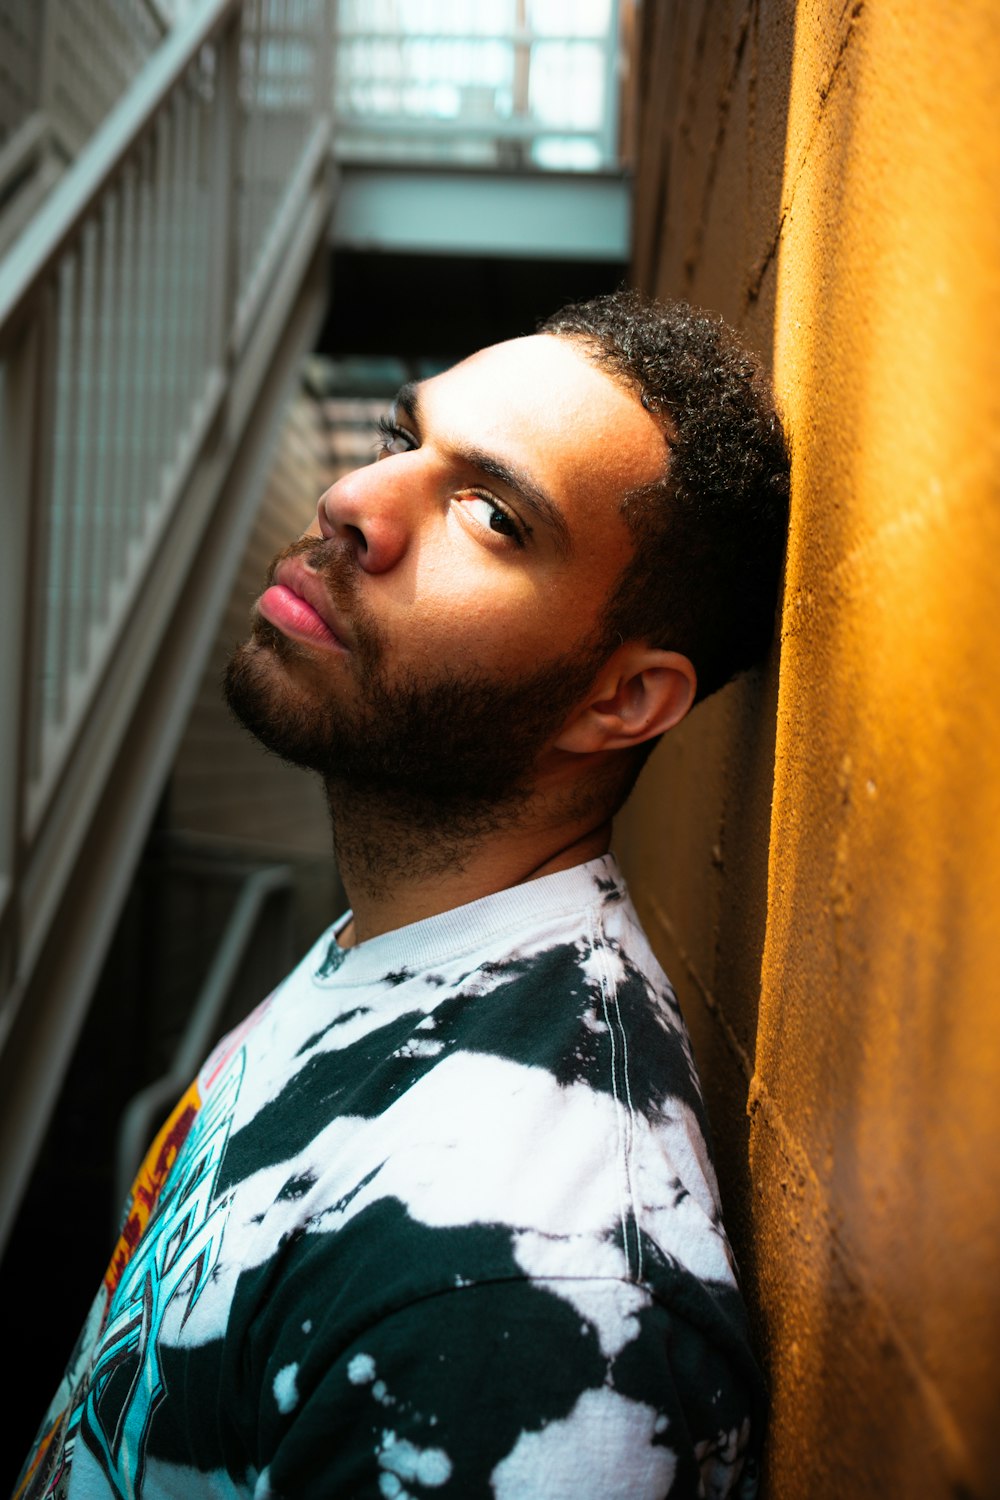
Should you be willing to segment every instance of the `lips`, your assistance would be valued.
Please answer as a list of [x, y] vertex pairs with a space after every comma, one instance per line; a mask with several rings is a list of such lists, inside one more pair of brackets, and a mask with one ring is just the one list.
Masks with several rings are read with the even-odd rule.
[[256, 608], [261, 615], [284, 634], [310, 644], [345, 650], [346, 644], [336, 624], [332, 609], [320, 579], [297, 557], [283, 558], [275, 572], [274, 581], [258, 599]]

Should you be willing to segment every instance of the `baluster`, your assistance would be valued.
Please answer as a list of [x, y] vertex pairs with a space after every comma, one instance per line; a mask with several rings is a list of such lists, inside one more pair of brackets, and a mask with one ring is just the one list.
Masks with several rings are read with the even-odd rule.
[[64, 256], [58, 271], [57, 313], [56, 402], [53, 448], [53, 480], [46, 513], [48, 581], [45, 593], [46, 607], [43, 674], [45, 690], [44, 707], [32, 756], [33, 774], [40, 774], [44, 748], [41, 731], [59, 724], [65, 716], [67, 680], [69, 671], [71, 515], [77, 441], [76, 403], [79, 396], [75, 377], [79, 322], [79, 277], [78, 246]]
[[211, 209], [211, 156], [217, 122], [219, 77], [218, 70], [219, 51], [214, 46], [203, 60], [203, 71], [197, 120], [196, 145], [195, 199], [193, 217], [197, 263], [196, 289], [199, 314], [192, 326], [191, 359], [199, 408], [206, 395], [208, 381], [215, 362], [213, 289], [214, 285], [211, 233], [213, 221]]
[[137, 154], [137, 191], [136, 330], [134, 367], [134, 421], [130, 430], [131, 453], [129, 499], [131, 518], [129, 537], [132, 547], [141, 542], [155, 477], [151, 469], [153, 427], [152, 423], [153, 359], [152, 321], [155, 290], [153, 274], [153, 227], [154, 215], [153, 182], [155, 155], [154, 141], [151, 132], [143, 142]]
[[245, 183], [242, 195], [238, 179], [245, 135], [245, 123], [241, 111], [241, 24], [238, 18], [221, 37], [216, 56], [217, 67], [211, 120], [209, 178], [209, 222], [211, 229], [208, 246], [212, 262], [211, 272], [210, 367], [228, 373], [230, 345], [239, 285], [239, 252], [242, 233], [238, 223], [245, 204]]
[[193, 310], [193, 284], [194, 268], [192, 264], [191, 202], [192, 142], [194, 131], [195, 97], [190, 73], [179, 94], [176, 213], [177, 223], [177, 298], [178, 302], [177, 327], [174, 360], [177, 372], [177, 391], [175, 406], [177, 431], [185, 445], [191, 428], [192, 394], [187, 362], [190, 324]]
[[74, 374], [76, 387], [75, 416], [75, 457], [70, 476], [69, 506], [66, 521], [70, 553], [69, 593], [67, 619], [69, 631], [67, 688], [72, 709], [73, 678], [82, 672], [86, 658], [86, 597], [90, 549], [87, 520], [95, 386], [94, 377], [94, 271], [95, 251], [93, 222], [87, 221], [78, 240], [79, 267], [75, 313]]
[[0, 369], [0, 462], [4, 476], [5, 512], [4, 544], [0, 551], [0, 585], [5, 603], [6, 627], [0, 639], [0, 911], [5, 904], [16, 865], [18, 836], [26, 822], [26, 793], [39, 767], [45, 701], [38, 673], [45, 646], [37, 631], [46, 616], [45, 496], [50, 477], [51, 448], [45, 440], [53, 409], [54, 296], [51, 283], [40, 287], [32, 319], [13, 346], [8, 346]]
[[119, 309], [115, 356], [116, 398], [114, 454], [111, 490], [112, 522], [112, 571], [115, 580], [123, 580], [127, 570], [132, 472], [132, 429], [138, 419], [135, 378], [136, 319], [136, 293], [135, 257], [136, 253], [136, 170], [134, 160], [129, 159], [123, 167], [120, 184], [119, 285]]
[[260, 101], [262, 90], [261, 82], [265, 41], [266, 0], [257, 0], [248, 6], [248, 20], [253, 29], [252, 68], [244, 83], [244, 111], [242, 119], [244, 135], [242, 157], [242, 189], [244, 197], [243, 226], [239, 248], [237, 298], [242, 300], [255, 266], [258, 244], [261, 119]]
[[159, 510], [165, 490], [165, 472], [169, 451], [168, 416], [166, 399], [165, 334], [168, 312], [166, 293], [170, 273], [168, 240], [169, 194], [172, 131], [168, 113], [163, 113], [156, 120], [152, 201], [151, 295], [153, 300], [150, 324], [148, 426], [151, 493], [143, 520], [144, 534], [152, 518]]
[[164, 462], [165, 496], [171, 493], [177, 464], [180, 427], [178, 416], [179, 379], [177, 356], [180, 309], [181, 240], [178, 207], [178, 191], [182, 173], [184, 143], [181, 134], [182, 114], [176, 92], [165, 111], [168, 128], [169, 148], [163, 185], [164, 251], [162, 296], [164, 311], [164, 322], [161, 352], [164, 377]]
[[116, 375], [115, 366], [119, 309], [119, 287], [117, 278], [119, 189], [111, 189], [101, 206], [100, 219], [98, 281], [98, 303], [96, 311], [97, 411], [94, 438], [95, 448], [93, 468], [93, 557], [90, 616], [95, 626], [105, 623], [110, 616], [113, 576], [114, 519], [111, 494], [113, 470], [112, 439], [116, 401]]
[[209, 264], [206, 249], [207, 206], [204, 201], [205, 108], [203, 71], [200, 60], [193, 69], [187, 177], [186, 217], [189, 270], [187, 285], [188, 316], [186, 326], [184, 365], [189, 420], [195, 421], [201, 410], [206, 364], [201, 352], [207, 309], [206, 300]]

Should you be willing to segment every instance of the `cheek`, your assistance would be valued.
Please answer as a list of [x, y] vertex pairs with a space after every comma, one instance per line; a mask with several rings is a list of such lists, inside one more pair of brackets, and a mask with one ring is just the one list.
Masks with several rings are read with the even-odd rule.
[[433, 669], [435, 664], [460, 669], [464, 665], [505, 666], [513, 670], [535, 668], [539, 660], [558, 651], [561, 638], [572, 621], [563, 601], [558, 602], [544, 589], [512, 576], [501, 587], [495, 579], [459, 579], [442, 571], [426, 574], [407, 599], [397, 599], [383, 617], [391, 654], [398, 662]]

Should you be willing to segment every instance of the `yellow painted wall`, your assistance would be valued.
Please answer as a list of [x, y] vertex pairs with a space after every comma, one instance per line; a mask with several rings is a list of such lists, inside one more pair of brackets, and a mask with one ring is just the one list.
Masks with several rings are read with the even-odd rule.
[[771, 363], [793, 439], [793, 514], [779, 650], [764, 669], [708, 703], [656, 752], [619, 834], [619, 846], [648, 923], [688, 1011], [715, 1125], [723, 1186], [772, 1384], [773, 1412], [765, 1494], [772, 1498], [1000, 1496], [1000, 810], [1000, 9], [995, 0], [743, 3], [739, 0], [669, 0], [647, 6], [641, 42], [636, 281], [720, 309]]

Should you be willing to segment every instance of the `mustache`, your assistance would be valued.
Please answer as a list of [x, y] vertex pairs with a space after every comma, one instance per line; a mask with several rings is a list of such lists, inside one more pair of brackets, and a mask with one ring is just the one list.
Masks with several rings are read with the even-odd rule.
[[357, 594], [355, 582], [356, 568], [349, 544], [335, 538], [303, 537], [291, 543], [273, 558], [268, 568], [265, 587], [274, 583], [277, 569], [284, 560], [294, 557], [302, 557], [313, 572], [322, 579], [335, 606], [345, 612], [356, 604]]
[[266, 587], [274, 583], [276, 570], [285, 559], [300, 556], [323, 583], [333, 605], [353, 627], [355, 647], [360, 661], [368, 672], [375, 672], [385, 645], [382, 633], [358, 597], [357, 582], [358, 566], [350, 544], [336, 537], [328, 538], [307, 536], [292, 542], [272, 559], [267, 572]]

